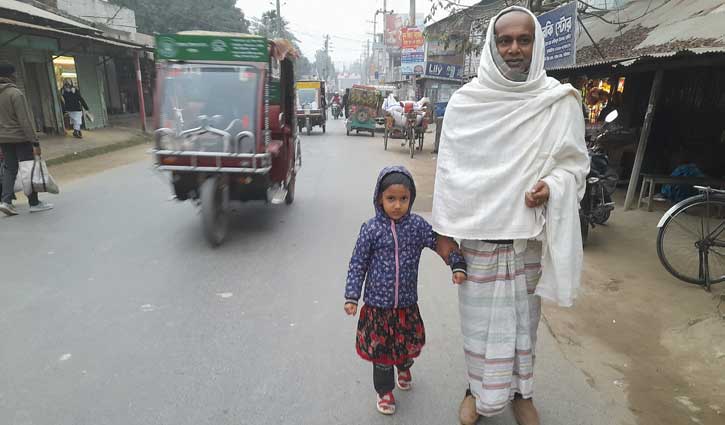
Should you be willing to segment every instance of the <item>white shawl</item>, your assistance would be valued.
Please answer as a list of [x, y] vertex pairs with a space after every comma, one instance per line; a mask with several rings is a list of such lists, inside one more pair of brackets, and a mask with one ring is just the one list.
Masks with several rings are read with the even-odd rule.
[[[542, 275], [536, 294], [565, 306], [571, 306], [580, 282], [583, 256], [578, 214], [578, 204], [584, 192], [589, 163], [584, 137], [584, 124], [581, 114], [581, 100], [576, 90], [547, 76], [544, 70], [544, 37], [537, 19], [526, 9], [514, 7], [506, 9], [493, 19], [489, 27], [477, 78], [457, 91], [448, 104], [442, 130], [434, 192], [432, 225], [438, 233], [459, 239], [496, 240], [506, 239], [525, 240], [536, 238], [543, 240]], [[499, 16], [511, 9], [521, 10], [532, 16], [536, 26], [533, 57], [527, 81], [517, 82], [506, 79], [495, 64], [491, 51], [494, 41], [494, 24]], [[531, 209], [524, 204], [525, 194], [541, 179], [549, 185], [551, 195], [546, 207]]]

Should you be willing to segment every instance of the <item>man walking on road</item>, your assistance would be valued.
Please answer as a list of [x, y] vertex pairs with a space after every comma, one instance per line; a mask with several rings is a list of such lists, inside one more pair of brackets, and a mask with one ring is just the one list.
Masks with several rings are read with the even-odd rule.
[[[442, 130], [434, 195], [432, 226], [438, 234], [459, 239], [468, 266], [468, 280], [459, 286], [459, 305], [469, 388], [461, 405], [460, 418], [462, 424], [474, 424], [480, 416], [499, 415], [511, 400], [515, 418], [520, 425], [540, 425], [540, 420], [533, 402], [533, 370], [536, 334], [541, 312], [541, 296], [564, 306], [571, 306], [580, 281], [583, 254], [577, 207], [584, 191], [589, 165], [585, 142], [580, 97], [576, 90], [547, 76], [544, 70], [544, 36], [536, 17], [524, 8], [513, 7], [503, 10], [490, 24], [477, 78], [457, 91], [448, 104]], [[439, 254], [444, 256], [455, 246], [439, 240]]]
[[[2, 193], [0, 199], [0, 211], [8, 216], [18, 215], [17, 211], [12, 204], [14, 196], [14, 186], [18, 171], [20, 161], [33, 160], [35, 155], [40, 155], [40, 148], [33, 125], [33, 119], [24, 95], [15, 84], [15, 67], [10, 64], [0, 63], [0, 148], [4, 156], [4, 168], [2, 187]], [[28, 198], [31, 212], [38, 212], [52, 209], [53, 205], [39, 201], [37, 193], [33, 192]]]

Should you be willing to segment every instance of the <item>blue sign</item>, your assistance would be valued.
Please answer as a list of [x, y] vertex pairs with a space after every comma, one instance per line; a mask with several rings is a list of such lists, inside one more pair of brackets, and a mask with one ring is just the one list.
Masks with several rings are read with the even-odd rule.
[[424, 58], [425, 54], [423, 49], [401, 49], [401, 73], [404, 75], [423, 74], [425, 62]]
[[545, 37], [545, 69], [551, 69], [574, 65], [576, 62], [576, 40], [577, 18], [577, 2], [573, 1], [565, 5], [538, 16], [539, 21]]
[[426, 67], [425, 76], [443, 79], [456, 80], [462, 80], [463, 76], [463, 67], [459, 65], [454, 65], [435, 62], [427, 62]]

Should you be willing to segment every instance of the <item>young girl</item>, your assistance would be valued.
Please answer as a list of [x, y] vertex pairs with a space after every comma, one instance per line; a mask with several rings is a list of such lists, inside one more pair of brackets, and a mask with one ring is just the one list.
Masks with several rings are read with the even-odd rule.
[[[350, 262], [345, 293], [345, 310], [348, 315], [355, 315], [364, 282], [365, 289], [364, 300], [365, 304], [360, 311], [356, 343], [357, 354], [362, 358], [373, 363], [373, 379], [377, 397], [377, 410], [388, 415], [395, 413], [395, 401], [392, 391], [395, 386], [393, 365], [398, 369], [397, 385], [402, 390], [410, 390], [412, 383], [411, 367], [414, 360], [420, 353], [425, 341], [424, 327], [417, 304], [418, 265], [423, 248], [436, 249], [437, 237], [430, 225], [421, 217], [410, 212], [416, 193], [411, 173], [402, 166], [383, 168], [378, 178], [374, 195], [375, 217], [363, 224]], [[452, 266], [454, 283], [462, 283], [466, 278], [466, 262], [458, 251], [452, 251], [447, 261]]]

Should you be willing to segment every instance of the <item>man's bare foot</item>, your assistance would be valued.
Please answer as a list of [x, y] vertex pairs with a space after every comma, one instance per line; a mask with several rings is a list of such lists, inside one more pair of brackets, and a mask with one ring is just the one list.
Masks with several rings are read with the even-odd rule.
[[539, 416], [532, 399], [515, 398], [512, 402], [512, 408], [516, 420], [519, 425], [540, 425]]

